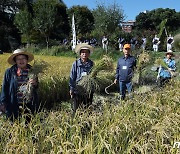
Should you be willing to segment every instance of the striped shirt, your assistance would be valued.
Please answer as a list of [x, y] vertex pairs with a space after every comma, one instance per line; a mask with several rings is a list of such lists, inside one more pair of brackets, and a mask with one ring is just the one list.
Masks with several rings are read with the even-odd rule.
[[22, 102], [25, 102], [24, 97], [25, 95], [24, 94], [27, 89], [28, 75], [28, 71], [30, 70], [26, 69], [24, 70], [19, 70], [21, 71], [20, 74], [17, 75], [17, 83], [18, 87], [17, 94], [17, 100], [19, 105], [24, 103]]

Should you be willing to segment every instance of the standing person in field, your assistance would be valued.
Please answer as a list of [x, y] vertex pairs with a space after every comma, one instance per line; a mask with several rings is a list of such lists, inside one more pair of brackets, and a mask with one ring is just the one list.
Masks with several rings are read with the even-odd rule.
[[172, 50], [168, 50], [170, 51], [166, 52], [166, 56], [163, 60], [165, 64], [166, 64], [168, 68], [160, 67], [158, 73], [159, 73], [160, 81], [160, 85], [161, 87], [165, 85], [165, 83], [169, 82], [169, 81], [173, 76], [173, 72], [175, 72], [176, 68], [176, 64], [174, 59], [171, 58], [174, 56], [174, 55]]
[[122, 51], [123, 51], [123, 45], [125, 41], [125, 39], [121, 37], [120, 36], [118, 40], [119, 46], [119, 50]]
[[156, 34], [152, 41], [153, 45], [153, 51], [157, 52], [158, 51], [158, 47], [160, 43], [159, 39]]
[[121, 99], [124, 100], [126, 95], [126, 91], [127, 89], [129, 94], [130, 94], [132, 90], [132, 79], [134, 71], [134, 69], [136, 66], [136, 61], [135, 57], [134, 57], [130, 55], [131, 49], [131, 48], [130, 44], [125, 44], [123, 50], [124, 56], [120, 58], [119, 59], [117, 64], [115, 80], [114, 81], [114, 82], [116, 85], [119, 80], [119, 86]]
[[172, 36], [171, 37], [171, 33], [167, 38], [167, 51], [171, 50], [172, 49], [172, 45], [174, 42], [174, 40]]
[[141, 46], [143, 50], [144, 51], [146, 47], [146, 43], [147, 41], [145, 36], [143, 36], [142, 41], [142, 45]]
[[89, 96], [85, 96], [78, 92], [76, 88], [76, 84], [81, 80], [83, 76], [85, 76], [89, 74], [92, 68], [94, 63], [89, 58], [90, 55], [93, 51], [93, 47], [85, 43], [81, 43], [83, 44], [78, 44], [75, 49], [75, 52], [80, 55], [80, 58], [75, 61], [72, 66], [72, 68], [70, 74], [70, 80], [69, 84], [70, 88], [70, 95], [73, 100], [72, 108], [74, 112], [78, 109], [79, 106], [83, 106], [88, 107], [92, 104], [93, 94], [92, 92]]
[[[5, 73], [2, 87], [0, 105], [1, 111], [6, 113], [7, 117], [12, 120], [17, 119], [20, 114], [25, 113], [31, 113], [33, 114], [36, 110], [38, 106], [37, 92], [36, 92], [38, 84], [38, 80], [37, 78], [33, 79], [29, 79], [28, 74], [32, 66], [27, 63], [31, 61], [35, 58], [34, 57], [31, 53], [27, 52], [22, 49], [18, 49], [13, 52], [13, 53], [8, 59], [8, 63], [12, 65], [11, 67], [7, 69]], [[31, 97], [27, 100], [27, 96], [25, 100], [25, 96], [24, 92], [28, 89], [28, 84], [33, 86], [33, 89]]]
[[105, 36], [103, 36], [102, 41], [103, 48], [106, 52], [107, 54], [107, 50], [108, 46], [107, 48], [108, 44], [108, 38]]
[[135, 50], [137, 43], [138, 43], [136, 37], [134, 37], [130, 40], [131, 44], [131, 49], [132, 51]]

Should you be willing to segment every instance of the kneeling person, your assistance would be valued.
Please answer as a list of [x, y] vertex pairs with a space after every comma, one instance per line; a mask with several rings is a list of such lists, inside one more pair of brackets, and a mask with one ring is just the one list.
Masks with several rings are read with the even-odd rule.
[[160, 87], [164, 86], [166, 82], [167, 83], [172, 77], [173, 76], [173, 72], [175, 72], [176, 68], [176, 64], [174, 59], [171, 58], [174, 56], [174, 55], [172, 50], [170, 50], [166, 52], [166, 58], [163, 59], [164, 63], [167, 65], [168, 69], [167, 69], [163, 67], [158, 68], [161, 70], [159, 70], [160, 82]]

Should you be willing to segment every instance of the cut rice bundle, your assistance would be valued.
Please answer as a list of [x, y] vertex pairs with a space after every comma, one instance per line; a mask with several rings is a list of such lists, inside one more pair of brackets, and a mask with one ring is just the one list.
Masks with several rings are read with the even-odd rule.
[[144, 53], [142, 53], [138, 56], [138, 60], [137, 69], [138, 71], [142, 69], [142, 68], [146, 66], [146, 63], [147, 65], [150, 59], [150, 57], [148, 53], [142, 52]]
[[108, 71], [112, 71], [113, 69], [113, 63], [112, 59], [107, 56], [104, 56], [92, 69], [90, 73], [90, 74], [87, 75], [82, 77], [82, 79], [78, 82], [76, 87], [79, 94], [84, 95], [89, 95], [93, 92], [98, 92], [100, 90], [100, 86], [97, 78], [97, 74], [101, 71], [104, 70]]
[[164, 62], [165, 61], [160, 58], [159, 58], [155, 60], [155, 64], [156, 64], [166, 69], [170, 69], [168, 67], [168, 65]]
[[[25, 103], [30, 101], [32, 97], [34, 88], [34, 86], [29, 82], [31, 79], [36, 80], [38, 76], [40, 73], [44, 73], [44, 72], [48, 66], [48, 65], [49, 64], [44, 61], [40, 60], [36, 60], [35, 62], [34, 60], [34, 63], [29, 72], [28, 75], [29, 80], [26, 85], [22, 84], [24, 85], [20, 85], [23, 87], [23, 86], [27, 86], [26, 87], [22, 92], [23, 92], [24, 100]], [[21, 88], [20, 86], [20, 90]]]

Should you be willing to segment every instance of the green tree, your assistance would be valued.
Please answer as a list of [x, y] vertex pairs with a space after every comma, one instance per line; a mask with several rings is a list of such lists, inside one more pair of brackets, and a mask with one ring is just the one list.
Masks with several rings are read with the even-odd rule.
[[0, 49], [6, 52], [7, 51], [12, 50], [18, 47], [20, 42], [20, 37], [19, 32], [15, 25], [13, 23], [14, 21], [14, 17], [17, 10], [17, 1], [15, 0], [1, 0], [0, 3]]
[[62, 40], [63, 38], [67, 38], [69, 36], [70, 30], [70, 26], [68, 17], [67, 8], [65, 5], [66, 4], [61, 3], [57, 3], [56, 6], [56, 12], [54, 24], [54, 29], [51, 36], [54, 39], [56, 39], [60, 40], [58, 39]]
[[95, 21], [95, 28], [98, 33], [102, 35], [103, 34], [107, 33], [109, 34], [113, 33], [116, 29], [120, 27], [120, 23], [123, 21], [125, 16], [124, 15], [123, 11], [120, 6], [116, 3], [114, 1], [114, 3], [110, 5], [107, 7], [103, 4], [98, 4], [96, 9], [92, 11], [94, 12], [93, 13]]
[[56, 7], [57, 1], [55, 0], [39, 0], [34, 3], [33, 4], [33, 8], [34, 14], [33, 23], [34, 29], [40, 32], [43, 37], [44, 37], [46, 41], [47, 48], [48, 50], [49, 44], [49, 38], [53, 31], [55, 20], [56, 11]]
[[30, 43], [30, 36], [33, 28], [32, 21], [32, 16], [29, 12], [27, 8], [25, 7], [24, 9], [19, 11], [20, 12], [16, 14], [14, 24], [15, 22], [15, 24], [18, 28], [22, 34], [25, 39], [25, 41], [27, 44], [28, 46]]
[[68, 10], [69, 18], [70, 16], [70, 25], [71, 23], [72, 14], [74, 13], [75, 17], [75, 21], [76, 31], [78, 35], [86, 36], [86, 35], [90, 34], [94, 27], [94, 18], [92, 12], [85, 6], [81, 6], [77, 5], [79, 6], [74, 6]]
[[177, 12], [173, 9], [165, 8], [167, 9], [159, 8], [157, 9], [153, 9], [155, 10], [148, 11], [145, 13], [141, 13], [137, 16], [136, 17], [136, 29], [139, 30], [143, 31], [146, 30], [156, 31], [158, 34], [161, 28], [161, 22], [167, 20], [166, 25], [165, 25], [168, 32], [169, 33], [171, 33], [176, 30], [180, 27], [180, 12]]
[[136, 17], [136, 24], [135, 31], [139, 31], [143, 34], [141, 35], [146, 35], [147, 39], [147, 47], [150, 46], [152, 47], [152, 39], [154, 36], [154, 34], [158, 34], [159, 37], [161, 42], [159, 47], [161, 51], [166, 49], [166, 41], [167, 35], [172, 34], [172, 35], [176, 34], [176, 33], [180, 26], [180, 12], [177, 12], [173, 9], [166, 8], [166, 9], [160, 8], [149, 11], [148, 11], [145, 13], [141, 13], [137, 16]]

